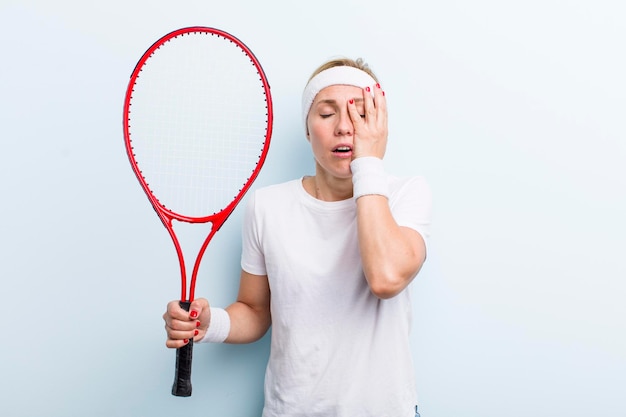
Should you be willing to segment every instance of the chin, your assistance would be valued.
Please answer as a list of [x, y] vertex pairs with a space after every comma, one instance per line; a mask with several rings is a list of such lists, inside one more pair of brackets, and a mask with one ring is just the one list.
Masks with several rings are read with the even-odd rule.
[[345, 161], [333, 161], [330, 163], [323, 165], [316, 161], [317, 168], [317, 172], [334, 177], [340, 179], [352, 179], [352, 173], [350, 168], [350, 164], [351, 160], [347, 160]]

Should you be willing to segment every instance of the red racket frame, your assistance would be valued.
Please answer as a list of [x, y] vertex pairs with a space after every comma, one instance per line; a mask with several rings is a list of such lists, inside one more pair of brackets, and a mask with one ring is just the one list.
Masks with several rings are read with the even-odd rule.
[[[195, 285], [202, 258], [210, 242], [215, 234], [229, 217], [257, 177], [265, 161], [271, 140], [273, 121], [273, 111], [270, 87], [265, 74], [259, 62], [251, 50], [237, 38], [226, 32], [215, 28], [199, 26], [193, 26], [172, 31], [155, 42], [143, 55], [132, 72], [126, 93], [124, 105], [124, 133], [126, 150], [133, 170], [155, 211], [167, 230], [174, 244], [179, 261], [181, 276], [181, 301], [193, 302], [195, 294]], [[248, 180], [231, 203], [217, 213], [202, 217], [191, 217], [171, 211], [160, 203], [157, 197], [153, 195], [136, 162], [129, 130], [129, 119], [133, 87], [145, 63], [161, 45], [176, 37], [195, 32], [203, 32], [223, 37], [238, 45], [249, 56], [260, 76], [265, 92], [267, 107], [267, 127], [264, 145], [258, 163]], [[185, 261], [182, 249], [173, 227], [173, 220], [191, 223], [204, 223], [211, 222], [211, 230], [201, 246], [194, 263], [189, 289], [189, 297], [187, 297], [187, 274]]]

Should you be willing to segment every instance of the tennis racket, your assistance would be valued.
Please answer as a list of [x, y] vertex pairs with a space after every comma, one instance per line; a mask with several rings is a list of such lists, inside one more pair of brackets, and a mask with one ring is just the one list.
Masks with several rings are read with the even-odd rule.
[[[145, 52], [132, 72], [125, 96], [123, 125], [126, 149], [133, 170], [154, 209], [171, 237], [178, 257], [181, 279], [180, 306], [188, 311], [194, 296], [196, 280], [203, 255], [212, 238], [228, 218], [258, 175], [268, 152], [272, 130], [273, 115], [270, 88], [261, 65], [249, 48], [229, 33], [209, 27], [189, 27], [174, 31], [162, 37]], [[195, 257], [190, 281], [187, 276], [186, 258], [173, 226], [173, 220], [190, 223], [211, 223], [209, 232]], [[176, 396], [191, 396], [192, 339], [184, 347], [177, 349], [175, 379], [171, 393]]]

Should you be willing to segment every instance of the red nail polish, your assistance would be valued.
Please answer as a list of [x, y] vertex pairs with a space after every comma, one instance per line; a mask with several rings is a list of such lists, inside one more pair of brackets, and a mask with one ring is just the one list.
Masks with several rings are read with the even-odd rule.
[[354, 102], [354, 99], [350, 99], [349, 102], [351, 104], [355, 103]]
[[378, 82], [376, 85], [377, 88], [380, 88], [380, 84]]
[[199, 327], [201, 323], [199, 322], [201, 321], [197, 321], [196, 323], [196, 327]]
[[385, 96], [385, 92], [383, 91], [382, 90], [382, 95]]
[[188, 339], [184, 339], [183, 341], [186, 345], [189, 341]]
[[370, 88], [368, 85], [366, 88], [367, 93], [368, 92], [370, 92]]
[[194, 336], [196, 336], [200, 333], [199, 332], [196, 328], [196, 330], [194, 330]]
[[190, 315], [192, 318], [196, 318], [198, 314], [197, 311], [193, 310], [195, 311], [191, 311]]

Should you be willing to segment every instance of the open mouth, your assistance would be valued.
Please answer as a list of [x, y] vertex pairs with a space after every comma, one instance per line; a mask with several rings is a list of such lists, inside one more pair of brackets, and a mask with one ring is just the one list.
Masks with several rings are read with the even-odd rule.
[[348, 146], [340, 146], [334, 149], [333, 150], [334, 153], [342, 154], [351, 152], [352, 150], [352, 148]]

